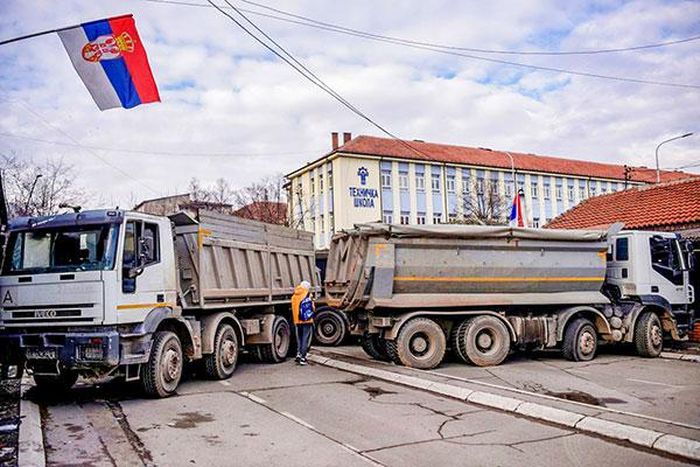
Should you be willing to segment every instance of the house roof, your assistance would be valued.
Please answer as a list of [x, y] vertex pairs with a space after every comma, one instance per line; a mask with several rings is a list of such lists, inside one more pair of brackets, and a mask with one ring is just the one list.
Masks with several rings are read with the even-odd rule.
[[245, 218], [264, 222], [282, 224], [287, 221], [287, 204], [282, 202], [262, 201], [255, 201], [240, 208], [233, 213], [234, 215]]
[[[359, 135], [324, 157], [339, 153], [388, 157], [435, 162], [442, 162], [478, 166], [511, 169], [511, 163], [506, 151], [425, 142], [413, 140], [401, 140]], [[509, 151], [513, 158], [516, 170], [540, 172], [558, 174], [621, 180], [625, 180], [625, 166], [539, 155], [513, 152]], [[629, 180], [648, 183], [656, 181], [656, 170], [643, 167], [632, 167]], [[693, 175], [677, 171], [661, 171], [661, 181], [667, 181], [683, 179]]]
[[670, 226], [677, 226], [700, 223], [700, 178], [695, 178], [634, 188], [619, 192], [593, 197], [583, 202], [552, 220], [546, 227], [551, 228], [576, 229], [605, 227], [615, 222], [623, 222], [626, 229], [633, 229]]

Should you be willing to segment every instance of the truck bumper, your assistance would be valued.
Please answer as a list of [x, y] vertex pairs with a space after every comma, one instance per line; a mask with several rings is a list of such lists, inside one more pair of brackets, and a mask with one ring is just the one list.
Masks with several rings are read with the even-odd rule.
[[28, 367], [33, 368], [42, 372], [53, 373], [60, 371], [59, 366], [63, 369], [89, 369], [93, 370], [97, 367], [108, 368], [116, 367], [120, 362], [120, 336], [116, 330], [93, 332], [58, 332], [54, 331], [13, 333], [6, 330], [0, 337], [0, 361], [8, 364], [27, 363]]

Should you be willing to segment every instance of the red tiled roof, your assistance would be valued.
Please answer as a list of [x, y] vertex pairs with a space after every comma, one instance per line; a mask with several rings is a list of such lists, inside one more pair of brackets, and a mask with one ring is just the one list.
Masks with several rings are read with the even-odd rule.
[[623, 222], [628, 229], [634, 229], [700, 223], [700, 178], [696, 178], [640, 187], [588, 199], [552, 220], [546, 228], [580, 229], [605, 227], [615, 222]]
[[244, 206], [233, 213], [236, 216], [258, 221], [283, 225], [287, 220], [287, 207], [286, 203], [266, 201], [256, 201]]
[[[510, 169], [511, 164], [506, 152], [487, 149], [405, 140], [402, 144], [399, 140], [360, 135], [333, 152], [382, 156], [418, 160], [464, 164], [469, 165]], [[577, 160], [548, 156], [510, 152], [513, 157], [515, 169], [548, 173], [624, 180], [624, 165], [619, 165]], [[640, 167], [633, 167], [630, 176], [632, 181], [645, 182], [656, 182], [656, 170]], [[661, 171], [661, 181], [669, 181], [683, 179], [693, 175], [682, 172]]]

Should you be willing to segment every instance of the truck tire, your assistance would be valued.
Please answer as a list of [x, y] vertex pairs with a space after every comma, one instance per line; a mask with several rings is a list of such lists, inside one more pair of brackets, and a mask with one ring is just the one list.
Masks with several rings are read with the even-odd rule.
[[174, 332], [168, 331], [159, 331], [154, 334], [149, 361], [145, 363], [141, 375], [141, 383], [144, 390], [148, 396], [161, 398], [170, 396], [174, 393], [180, 381], [183, 370], [183, 354], [180, 340]]
[[562, 353], [565, 358], [572, 361], [589, 361], [594, 358], [597, 348], [597, 332], [591, 321], [585, 318], [576, 318], [569, 323], [566, 328], [562, 345]]
[[78, 378], [78, 373], [70, 370], [64, 370], [58, 375], [33, 375], [33, 378], [38, 390], [45, 394], [59, 394], [67, 392], [76, 382]]
[[397, 353], [398, 358], [404, 366], [421, 369], [432, 369], [439, 365], [444, 357], [446, 350], [446, 336], [439, 324], [429, 318], [418, 318], [411, 319], [402, 326], [396, 339]]
[[462, 351], [462, 347], [459, 342], [459, 336], [463, 329], [468, 323], [469, 319], [466, 319], [459, 322], [454, 325], [451, 333], [450, 340], [451, 347], [455, 355], [461, 360], [465, 363], [471, 363], [466, 356]]
[[378, 334], [369, 334], [365, 333], [360, 339], [361, 346], [365, 353], [371, 358], [376, 360], [385, 361], [389, 360], [386, 351], [385, 344]]
[[272, 343], [268, 344], [263, 344], [258, 347], [261, 360], [266, 363], [280, 363], [286, 360], [290, 346], [291, 338], [291, 330], [288, 320], [282, 316], [277, 315], [273, 321], [272, 334]]
[[399, 359], [396, 341], [394, 340], [381, 339], [381, 343], [383, 344], [387, 360], [394, 363], [399, 364], [401, 363]]
[[458, 327], [456, 339], [456, 347], [458, 355], [468, 363], [481, 367], [500, 365], [507, 356], [510, 350], [510, 335], [506, 326], [499, 318], [487, 315], [467, 319]]
[[638, 318], [635, 325], [634, 336], [634, 342], [638, 355], [643, 357], [650, 358], [658, 357], [662, 351], [663, 343], [663, 330], [658, 316], [652, 312], [648, 311], [642, 313]]
[[321, 345], [332, 346], [336, 346], [341, 344], [345, 338], [346, 334], [346, 326], [344, 318], [341, 316], [339, 311], [330, 308], [326, 308], [318, 312], [314, 318], [315, 328], [314, 336], [317, 342]]
[[212, 379], [222, 380], [231, 377], [235, 370], [239, 354], [238, 339], [233, 327], [227, 323], [220, 323], [215, 336], [214, 345], [214, 352], [203, 357], [206, 376]]

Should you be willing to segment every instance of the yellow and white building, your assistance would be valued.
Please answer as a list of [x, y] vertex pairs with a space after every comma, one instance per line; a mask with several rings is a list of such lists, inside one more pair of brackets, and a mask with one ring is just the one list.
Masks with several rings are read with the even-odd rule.
[[[315, 233], [315, 244], [318, 249], [327, 248], [334, 232], [351, 227], [358, 223], [381, 221], [398, 224], [433, 224], [450, 222], [469, 216], [469, 212], [484, 203], [484, 198], [495, 197], [509, 206], [512, 201], [516, 187], [523, 197], [526, 219], [529, 227], [539, 227], [588, 197], [624, 189], [631, 186], [655, 182], [656, 173], [651, 169], [476, 148], [363, 136], [352, 138], [348, 132], [343, 135], [343, 145], [338, 144], [338, 133], [332, 133], [332, 151], [287, 175], [289, 214], [294, 226]], [[662, 182], [683, 178], [686, 174], [679, 172], [662, 172]]]

